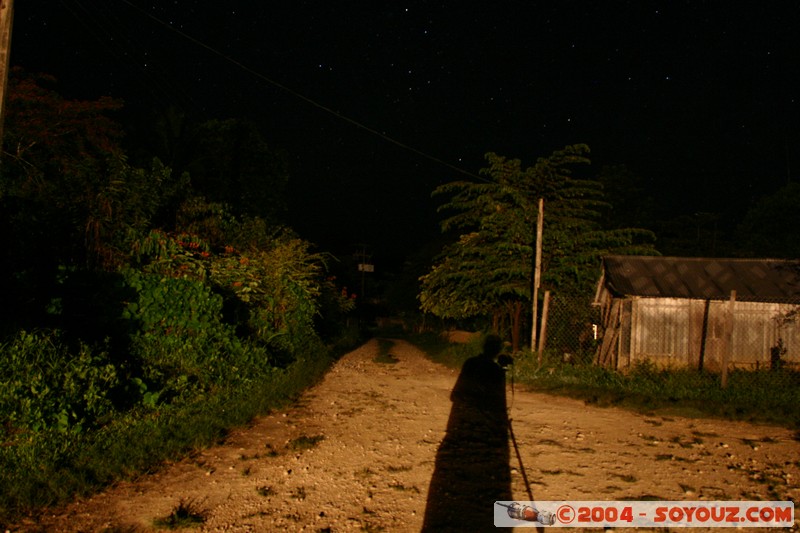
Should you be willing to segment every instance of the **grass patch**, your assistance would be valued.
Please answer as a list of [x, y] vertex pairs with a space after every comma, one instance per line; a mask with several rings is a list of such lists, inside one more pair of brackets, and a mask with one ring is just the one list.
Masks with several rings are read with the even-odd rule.
[[[661, 425], [653, 419], [656, 415], [664, 421], [670, 421], [669, 416], [679, 416], [691, 418], [708, 417], [773, 424], [793, 429], [800, 428], [800, 372], [785, 370], [778, 371], [764, 370], [757, 371], [735, 370], [729, 372], [727, 388], [722, 389], [719, 374], [688, 369], [659, 370], [651, 365], [641, 365], [626, 374], [609, 370], [590, 364], [564, 364], [559, 357], [547, 354], [540, 368], [536, 357], [528, 353], [518, 353], [509, 371], [518, 387], [580, 399], [592, 405], [621, 407], [639, 412], [648, 416], [648, 423], [654, 426]], [[467, 344], [454, 344], [435, 333], [425, 333], [407, 338], [433, 361], [452, 368], [460, 368], [465, 360], [480, 353], [485, 339], [480, 335]], [[800, 441], [800, 430], [794, 437]]]
[[167, 517], [155, 520], [154, 525], [161, 528], [174, 529], [191, 528], [203, 524], [206, 520], [208, 512], [204, 509], [192, 499], [187, 500], [181, 499], [179, 503], [171, 512]]
[[303, 435], [291, 440], [287, 446], [290, 450], [295, 451], [300, 451], [307, 450], [313, 448], [319, 444], [325, 438], [324, 435], [320, 435], [310, 436]]
[[[800, 427], [800, 372], [784, 371], [756, 371], [734, 370], [729, 373], [727, 389], [720, 386], [720, 375], [687, 369], [675, 370], [659, 370], [647, 365], [642, 365], [625, 374], [590, 365], [566, 365], [547, 360], [540, 369], [533, 357], [518, 357], [513, 368], [515, 383], [530, 389], [582, 399], [592, 405], [624, 407], [651, 416], [677, 415], [687, 417], [710, 417], [766, 423], [792, 428]], [[696, 431], [696, 437], [707, 436]]]

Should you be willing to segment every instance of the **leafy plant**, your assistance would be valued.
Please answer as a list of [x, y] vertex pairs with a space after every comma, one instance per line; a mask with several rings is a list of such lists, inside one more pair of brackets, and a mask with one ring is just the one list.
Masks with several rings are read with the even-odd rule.
[[75, 353], [61, 341], [57, 332], [21, 332], [10, 342], [0, 345], [0, 358], [3, 362], [4, 371], [0, 376], [0, 420], [4, 425], [5, 430], [0, 430], [8, 438], [21, 431], [37, 431], [52, 429], [62, 432], [79, 432], [99, 424], [102, 419], [114, 411], [114, 405], [111, 399], [113, 391], [120, 383], [115, 366], [109, 362], [107, 353], [95, 351], [83, 344], [78, 345]]
[[321, 292], [322, 258], [308, 252], [309, 243], [299, 239], [288, 237], [276, 241], [268, 250], [258, 250], [247, 253], [237, 253], [234, 249], [222, 254], [209, 264], [211, 280], [229, 300], [234, 299], [239, 305], [240, 319], [251, 337], [285, 352], [294, 353], [303, 342], [303, 337], [313, 330], [314, 318], [319, 309], [318, 302]]
[[234, 359], [244, 351], [230, 327], [221, 322], [222, 298], [212, 292], [209, 286], [193, 279], [165, 277], [131, 271], [126, 276], [130, 284], [137, 292], [138, 299], [130, 301], [122, 316], [140, 325], [132, 337], [131, 349], [142, 369], [141, 382], [137, 383], [143, 393], [143, 402], [153, 404], [157, 399], [156, 393], [170, 397], [184, 397], [208, 391], [213, 384], [222, 382], [227, 373], [224, 362], [227, 355]]

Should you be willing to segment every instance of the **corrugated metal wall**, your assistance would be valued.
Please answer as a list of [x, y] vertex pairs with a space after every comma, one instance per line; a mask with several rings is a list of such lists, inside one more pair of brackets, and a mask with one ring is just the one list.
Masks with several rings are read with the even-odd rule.
[[658, 298], [660, 299], [643, 298], [632, 300], [631, 337], [631, 363], [645, 359], [655, 362], [658, 366], [673, 367], [687, 365], [690, 351], [690, 300]]
[[[622, 331], [618, 348], [617, 368], [621, 368], [642, 360], [649, 360], [663, 367], [702, 367], [710, 370], [719, 369], [725, 344], [727, 302], [663, 298], [638, 298], [630, 300], [630, 327], [626, 322], [624, 314], [620, 324]], [[734, 306], [730, 354], [730, 366], [755, 369], [770, 367], [772, 352], [782, 346], [782, 360], [800, 366], [800, 320], [781, 320], [796, 306], [791, 304], [736, 302]], [[627, 328], [630, 332], [629, 349], [625, 345], [626, 337], [624, 333]]]

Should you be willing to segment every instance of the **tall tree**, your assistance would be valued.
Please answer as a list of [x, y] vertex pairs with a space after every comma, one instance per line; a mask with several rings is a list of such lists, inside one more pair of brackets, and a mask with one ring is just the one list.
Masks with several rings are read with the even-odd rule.
[[25, 314], [33, 320], [50, 305], [67, 272], [88, 269], [100, 277], [98, 271], [111, 270], [125, 260], [133, 234], [149, 229], [154, 214], [183, 188], [181, 180], [173, 177], [169, 169], [157, 162], [148, 170], [131, 168], [121, 148], [122, 129], [111, 116], [123, 104], [119, 101], [105, 97], [94, 101], [81, 101], [64, 98], [54, 89], [55, 79], [45, 75], [31, 75], [17, 68], [10, 80], [3, 165], [0, 169], [0, 289], [16, 319]]
[[598, 181], [602, 184], [605, 197], [613, 204], [605, 213], [605, 220], [608, 228], [639, 227], [653, 229], [656, 218], [660, 213], [654, 198], [647, 192], [653, 188], [647, 186], [646, 179], [633, 171], [625, 165], [607, 165], [602, 168], [598, 176]]
[[288, 162], [285, 154], [269, 146], [253, 122], [242, 120], [211, 121], [201, 124], [197, 138], [196, 156], [186, 168], [192, 177], [193, 187], [209, 199], [229, 204], [235, 214], [255, 216], [272, 221], [283, 220], [286, 208], [286, 193], [288, 181]]
[[167, 109], [152, 119], [145, 131], [138, 131], [137, 136], [148, 151], [155, 154], [179, 175], [188, 172], [191, 176], [191, 187], [195, 194], [205, 197], [209, 202], [227, 204], [232, 214], [258, 217], [273, 223], [285, 221], [289, 172], [288, 157], [282, 150], [272, 147], [266, 140], [256, 124], [251, 121], [242, 119], [212, 120], [198, 123], [175, 109]]
[[520, 177], [524, 175], [519, 160], [508, 161], [494, 154], [486, 154], [491, 166], [481, 171], [488, 179], [481, 183], [461, 181], [445, 184], [434, 191], [435, 195], [451, 194], [450, 199], [439, 210], [455, 212], [441, 223], [443, 231], [462, 232], [456, 242], [446, 247], [431, 272], [421, 278], [422, 285], [419, 297], [422, 309], [441, 317], [458, 319], [479, 316], [491, 316], [494, 330], [500, 330], [507, 321], [512, 322], [511, 331], [515, 346], [519, 338], [519, 321], [526, 296], [530, 291], [530, 272], [532, 253], [532, 225], [535, 220], [535, 211], [529, 203], [531, 198], [520, 187]]
[[16, 68], [10, 77], [4, 143], [5, 158], [0, 173], [0, 225], [2, 229], [2, 270], [6, 280], [12, 271], [18, 273], [48, 270], [59, 264], [83, 264], [86, 260], [87, 222], [96, 206], [98, 193], [107, 182], [113, 161], [121, 156], [120, 141], [122, 130], [108, 114], [122, 107], [121, 102], [106, 97], [92, 102], [65, 99], [54, 90], [55, 79], [45, 75], [33, 75]]
[[763, 197], [754, 204], [747, 212], [738, 230], [738, 243], [740, 247], [740, 254], [747, 256], [781, 258], [800, 258], [800, 235], [797, 230], [800, 225], [800, 183], [790, 182], [772, 194]]
[[67, 100], [55, 91], [55, 78], [44, 74], [31, 74], [15, 67], [9, 80], [6, 126], [3, 148], [10, 164], [3, 167], [4, 191], [29, 192], [33, 189], [56, 188], [60, 186], [73, 186], [76, 181], [84, 181], [104, 168], [107, 154], [121, 154], [122, 128], [110, 117], [111, 113], [120, 109], [123, 105], [121, 101], [107, 97], [92, 101]]
[[649, 231], [636, 229], [603, 229], [601, 222], [603, 212], [608, 206], [598, 181], [575, 178], [572, 173], [573, 165], [589, 163], [587, 145], [571, 145], [538, 159], [534, 166], [523, 169], [520, 160], [506, 158], [493, 153], [486, 154], [488, 166], [481, 170], [482, 182], [459, 181], [446, 184], [433, 191], [435, 195], [451, 195], [439, 210], [454, 212], [442, 222], [442, 230], [461, 232], [457, 241], [445, 249], [429, 273], [421, 278], [420, 304], [423, 310], [444, 318], [491, 317], [495, 330], [508, 323], [514, 349], [519, 345], [521, 317], [531, 298], [533, 252], [535, 244], [535, 223], [538, 213], [538, 198], [545, 199], [545, 229], [543, 239], [543, 285], [566, 294], [588, 294], [595, 280], [600, 256], [609, 253], [653, 253], [653, 235]]

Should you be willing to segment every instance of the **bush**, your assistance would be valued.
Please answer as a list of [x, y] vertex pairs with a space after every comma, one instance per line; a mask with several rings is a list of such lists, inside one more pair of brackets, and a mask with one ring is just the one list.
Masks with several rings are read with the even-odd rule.
[[3, 371], [0, 375], [0, 419], [4, 427], [0, 432], [4, 433], [4, 440], [21, 431], [37, 431], [53, 429], [63, 432], [78, 432], [97, 425], [103, 418], [113, 412], [114, 406], [111, 399], [114, 389], [120, 385], [116, 369], [109, 361], [108, 352], [96, 351], [81, 343], [74, 353], [61, 341], [57, 332], [30, 332], [22, 331], [10, 342], [0, 346], [0, 358], [3, 362]]
[[[131, 346], [132, 359], [141, 372], [140, 381], [136, 382], [146, 403], [153, 404], [155, 393], [160, 401], [186, 399], [205, 393], [225, 382], [228, 377], [239, 377], [239, 366], [249, 353], [236, 336], [233, 327], [222, 322], [222, 297], [213, 293], [209, 285], [193, 279], [166, 277], [133, 271], [129, 271], [126, 276], [130, 285], [137, 293], [136, 301], [130, 301], [122, 316], [138, 326], [132, 335]], [[261, 367], [268, 367], [268, 358], [263, 354]]]
[[[58, 293], [45, 301], [51, 322], [64, 330], [21, 332], [0, 347], [3, 369], [0, 384], [0, 519], [90, 491], [224, 436], [226, 430], [289, 400], [322, 375], [332, 359], [313, 327], [322, 291], [334, 291], [334, 285], [323, 282], [321, 257], [308, 252], [308, 243], [289, 237], [275, 239], [267, 249], [251, 250], [246, 254], [228, 246], [215, 251], [198, 236], [153, 231], [134, 241], [130, 265], [113, 272], [96, 272], [74, 268], [59, 270]], [[352, 309], [352, 301], [331, 297], [328, 308], [337, 318]]]
[[277, 239], [268, 250], [253, 251], [246, 254], [230, 250], [211, 259], [208, 266], [210, 280], [216, 290], [225, 295], [228, 308], [237, 310], [235, 318], [240, 330], [244, 330], [253, 340], [263, 343], [282, 353], [294, 353], [308, 334], [314, 335], [314, 319], [319, 309], [318, 300], [321, 294], [321, 258], [308, 252], [308, 243], [294, 238]]

